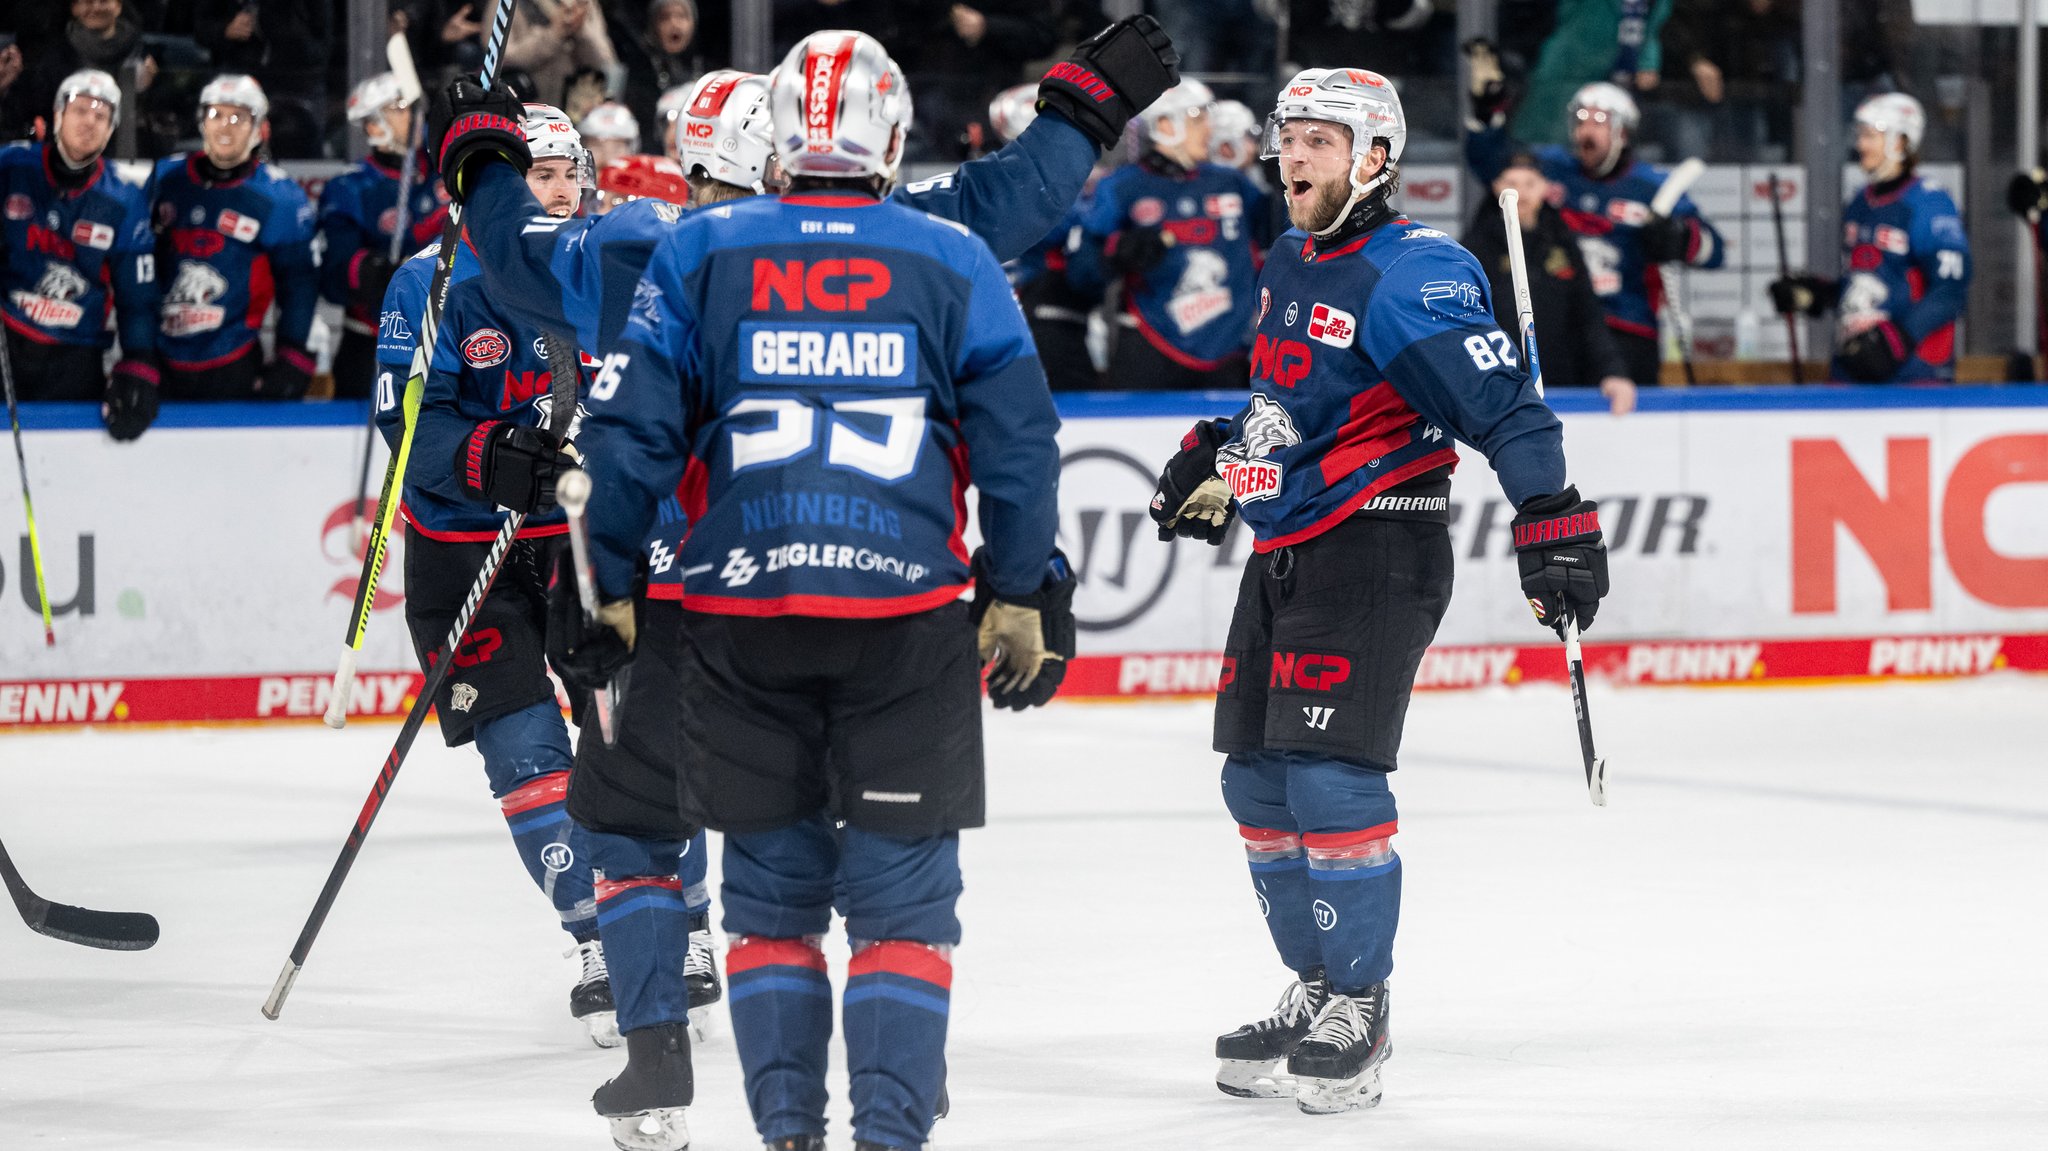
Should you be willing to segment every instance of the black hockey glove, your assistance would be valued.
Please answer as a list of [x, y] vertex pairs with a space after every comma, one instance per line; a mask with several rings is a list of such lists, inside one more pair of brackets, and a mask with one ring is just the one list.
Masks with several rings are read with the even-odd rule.
[[1170, 459], [1161, 474], [1149, 511], [1158, 526], [1160, 541], [1170, 541], [1177, 536], [1204, 540], [1213, 546], [1222, 544], [1236, 509], [1228, 488], [1216, 473], [1216, 452], [1226, 440], [1220, 421], [1210, 420], [1196, 423], [1183, 438], [1181, 450]]
[[565, 439], [544, 429], [489, 420], [478, 425], [457, 449], [454, 465], [467, 493], [476, 499], [517, 512], [536, 515], [555, 507], [555, 483], [560, 472], [575, 463], [563, 450]]
[[1118, 145], [1127, 123], [1168, 89], [1180, 83], [1179, 54], [1157, 20], [1146, 14], [1116, 21], [1076, 47], [1074, 54], [1048, 71], [1039, 83], [1037, 109], [1055, 112], [1089, 135], [1105, 150]]
[[979, 653], [986, 675], [988, 695], [995, 707], [1020, 711], [1045, 704], [1055, 696], [1076, 648], [1076, 626], [1072, 607], [1077, 581], [1064, 554], [1056, 549], [1048, 562], [1045, 579], [1038, 590], [1025, 596], [1004, 596], [989, 583], [984, 549], [976, 549], [972, 565], [976, 588], [970, 616], [977, 628]]
[[1467, 39], [1461, 47], [1468, 63], [1468, 94], [1470, 101], [1470, 118], [1468, 122], [1474, 131], [1503, 125], [1509, 96], [1496, 44], [1484, 38]]
[[473, 79], [458, 78], [433, 96], [428, 118], [429, 134], [449, 196], [460, 203], [465, 197], [475, 170], [471, 165], [500, 160], [512, 163], [523, 175], [531, 165], [531, 154], [521, 128], [525, 106], [503, 84], [486, 89]]
[[1596, 503], [1582, 499], [1574, 486], [1561, 493], [1533, 498], [1522, 506], [1512, 525], [1522, 588], [1539, 623], [1552, 627], [1562, 638], [1565, 613], [1569, 612], [1581, 631], [1590, 629], [1600, 601], [1609, 591], [1606, 547], [1598, 522]]
[[316, 362], [308, 351], [290, 346], [279, 346], [273, 359], [260, 373], [254, 387], [255, 396], [262, 399], [293, 400], [302, 398], [310, 388], [316, 368]]
[[151, 426], [159, 411], [159, 371], [147, 360], [125, 357], [114, 365], [103, 399], [102, 420], [114, 440], [124, 442], [136, 440]]
[[1773, 280], [1767, 288], [1775, 311], [1781, 314], [1804, 313], [1815, 317], [1833, 307], [1839, 298], [1840, 287], [1837, 281], [1805, 273], [1801, 273]]
[[356, 311], [374, 316], [381, 312], [383, 298], [396, 269], [386, 253], [365, 250], [355, 268], [349, 293], [349, 302]]
[[1884, 382], [1892, 380], [1909, 355], [1905, 336], [1897, 326], [1889, 321], [1883, 321], [1843, 341], [1836, 355], [1847, 374], [1853, 379], [1862, 382]]
[[1645, 261], [1656, 264], [1688, 261], [1695, 249], [1697, 240], [1697, 224], [1688, 217], [1652, 217], [1640, 232]]
[[1110, 268], [1120, 275], [1143, 274], [1159, 264], [1176, 244], [1173, 235], [1156, 226], [1124, 229], [1112, 235], [1106, 244], [1105, 257]]
[[2015, 214], [2032, 220], [2048, 212], [2048, 172], [2038, 167], [2029, 171], [2016, 173], [2009, 183], [2007, 191], [2008, 206]]
[[575, 693], [597, 692], [613, 681], [632, 659], [638, 631], [639, 599], [626, 598], [600, 603], [597, 621], [586, 620], [577, 589], [572, 549], [563, 547], [550, 593], [546, 644], [548, 661], [559, 677]]

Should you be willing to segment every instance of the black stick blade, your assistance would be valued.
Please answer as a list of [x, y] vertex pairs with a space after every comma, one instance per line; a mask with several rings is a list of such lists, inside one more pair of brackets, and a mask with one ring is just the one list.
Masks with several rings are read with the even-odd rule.
[[109, 950], [136, 951], [148, 949], [158, 941], [160, 932], [157, 919], [145, 913], [102, 911], [49, 902], [40, 916], [27, 919], [28, 926], [39, 934], [79, 945]]

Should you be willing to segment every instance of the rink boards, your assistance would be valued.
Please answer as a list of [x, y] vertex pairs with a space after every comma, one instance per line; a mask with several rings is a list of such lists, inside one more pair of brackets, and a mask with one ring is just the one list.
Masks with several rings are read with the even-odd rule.
[[[1590, 396], [1556, 396], [1576, 485], [1601, 504], [1615, 587], [1588, 639], [1588, 669], [1615, 682], [1664, 684], [1969, 675], [2048, 670], [2048, 386], [1933, 389], [1711, 389], [1646, 393], [1642, 412], [1615, 419]], [[26, 408], [26, 446], [58, 643], [44, 648], [19, 501], [0, 500], [0, 726], [304, 719], [321, 714], [358, 568], [349, 521], [362, 436], [360, 407], [314, 404], [281, 408], [247, 405], [174, 408], [137, 444], [112, 444], [87, 404]], [[1197, 694], [1211, 689], [1250, 539], [1240, 530], [1222, 548], [1157, 542], [1146, 508], [1158, 468], [1194, 418], [1231, 413], [1240, 399], [1219, 395], [1071, 396], [1064, 404], [1061, 542], [1079, 574], [1080, 649], [1064, 694], [1099, 697]], [[1418, 681], [1429, 690], [1560, 679], [1563, 657], [1523, 606], [1506, 528], [1512, 514], [1482, 457], [1465, 447], [1452, 495], [1458, 591]], [[376, 605], [352, 705], [358, 715], [402, 714], [418, 682], [402, 619], [403, 547], [395, 548]]]

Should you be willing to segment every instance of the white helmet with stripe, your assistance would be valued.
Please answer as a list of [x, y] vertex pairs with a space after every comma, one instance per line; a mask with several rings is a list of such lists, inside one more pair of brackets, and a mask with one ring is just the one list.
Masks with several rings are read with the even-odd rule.
[[686, 173], [762, 193], [774, 155], [774, 135], [768, 108], [769, 81], [766, 76], [734, 70], [721, 70], [706, 74], [690, 87], [678, 115], [675, 135], [677, 158]]
[[[1352, 195], [1321, 235], [1336, 230], [1357, 204], [1377, 190], [1394, 186], [1407, 133], [1404, 111], [1392, 83], [1385, 76], [1364, 69], [1346, 68], [1338, 69], [1306, 69], [1296, 74], [1282, 89], [1268, 118], [1261, 159], [1279, 158], [1281, 129], [1291, 120], [1313, 120], [1341, 124], [1350, 131], [1352, 159], [1349, 178]], [[1369, 179], [1361, 182], [1357, 168], [1378, 141], [1386, 150], [1385, 165]]]
[[1866, 98], [1856, 109], [1854, 119], [1857, 126], [1868, 126], [1884, 136], [1887, 174], [1904, 165], [1909, 157], [1917, 156], [1925, 132], [1926, 118], [1924, 108], [1917, 99], [1902, 93], [1884, 93]]
[[251, 76], [239, 74], [224, 74], [217, 77], [202, 88], [197, 102], [200, 119], [203, 123], [208, 108], [215, 106], [232, 106], [247, 109], [256, 122], [267, 120], [268, 100], [260, 84]]
[[595, 188], [594, 170], [591, 157], [574, 125], [560, 109], [546, 104], [527, 103], [521, 127], [533, 160], [566, 159], [572, 161], [579, 185], [585, 189]]
[[877, 176], [893, 181], [913, 118], [910, 93], [902, 70], [873, 37], [854, 31], [820, 31], [797, 43], [769, 78], [769, 100], [778, 157], [790, 176], [848, 177]]
[[605, 102], [592, 107], [576, 127], [584, 140], [621, 140], [637, 142], [640, 134], [639, 126], [631, 111], [625, 105], [614, 102]]

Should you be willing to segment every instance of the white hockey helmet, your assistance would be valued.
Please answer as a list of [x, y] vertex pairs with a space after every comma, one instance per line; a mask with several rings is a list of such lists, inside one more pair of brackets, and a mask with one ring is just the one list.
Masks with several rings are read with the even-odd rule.
[[[1334, 230], [1359, 202], [1379, 188], [1392, 186], [1407, 136], [1405, 114], [1391, 81], [1380, 74], [1362, 69], [1303, 69], [1284, 85], [1268, 118], [1261, 159], [1278, 159], [1281, 128], [1291, 120], [1315, 120], [1341, 124], [1350, 130], [1352, 159], [1349, 175], [1352, 196], [1321, 235]], [[1386, 163], [1370, 180], [1360, 181], [1357, 165], [1368, 156], [1376, 140], [1386, 148]]]
[[677, 158], [686, 174], [701, 173], [720, 183], [762, 192], [774, 157], [774, 134], [768, 110], [769, 81], [766, 76], [734, 70], [722, 70], [706, 74], [690, 87], [677, 120], [675, 135]]
[[53, 136], [60, 128], [66, 107], [72, 100], [82, 98], [100, 101], [109, 107], [111, 125], [117, 127], [120, 119], [121, 92], [118, 83], [110, 73], [96, 69], [83, 69], [69, 75], [59, 84], [54, 101], [52, 129]]
[[527, 103], [521, 126], [533, 160], [568, 159], [573, 163], [579, 186], [588, 189], [596, 187], [592, 159], [575, 126], [560, 109], [546, 104]]
[[1205, 84], [1195, 79], [1183, 79], [1180, 83], [1162, 93], [1154, 102], [1142, 111], [1137, 120], [1141, 136], [1158, 145], [1175, 146], [1185, 139], [1186, 123], [1191, 118], [1209, 115], [1215, 103], [1214, 92]]
[[1632, 96], [1618, 85], [1603, 80], [1586, 84], [1579, 88], [1567, 105], [1567, 132], [1582, 119], [1604, 118], [1611, 128], [1607, 152], [1595, 174], [1603, 177], [1612, 171], [1631, 140], [1640, 121], [1640, 112]]
[[911, 96], [902, 70], [875, 39], [863, 33], [839, 30], [815, 32], [794, 46], [769, 78], [769, 101], [778, 158], [790, 176], [855, 177], [875, 175], [893, 181], [912, 122]]
[[1261, 135], [1256, 114], [1246, 105], [1236, 100], [1223, 100], [1216, 103], [1211, 113], [1211, 151], [1217, 160], [1233, 167], [1243, 168], [1256, 157], [1259, 145], [1247, 141], [1256, 141]]
[[1867, 98], [1855, 109], [1854, 120], [1859, 127], [1867, 125], [1885, 137], [1885, 157], [1893, 166], [1902, 164], [1911, 156], [1917, 156], [1925, 133], [1926, 117], [1923, 107], [1917, 99], [1902, 93], [1884, 93]]
[[1016, 139], [1038, 116], [1036, 105], [1038, 85], [1036, 82], [1017, 85], [1000, 92], [991, 102], [987, 111], [990, 125], [1001, 140], [1007, 143]]
[[246, 108], [257, 123], [267, 120], [268, 100], [260, 84], [251, 76], [240, 74], [222, 74], [201, 88], [197, 103], [199, 119], [203, 122], [210, 107], [221, 105]]
[[577, 125], [581, 137], [586, 140], [623, 140], [637, 143], [640, 133], [639, 126], [631, 111], [623, 104], [608, 101], [592, 107]]
[[385, 72], [363, 79], [350, 91], [346, 106], [346, 116], [350, 123], [361, 124], [372, 148], [381, 151], [401, 151], [405, 142], [396, 139], [384, 114], [388, 108], [408, 106], [402, 88], [394, 72]]

